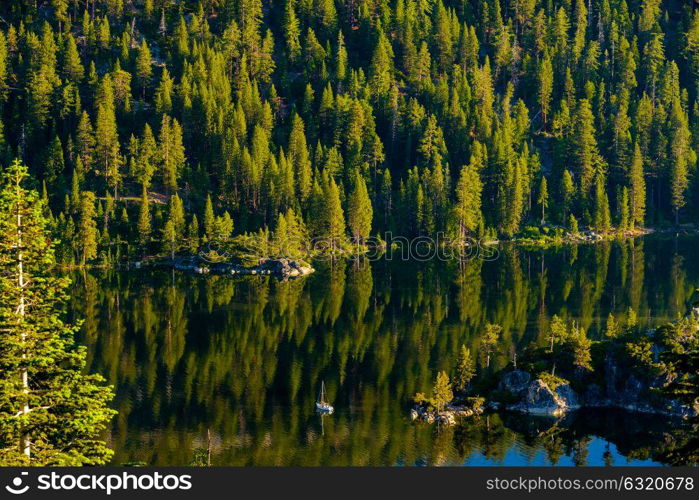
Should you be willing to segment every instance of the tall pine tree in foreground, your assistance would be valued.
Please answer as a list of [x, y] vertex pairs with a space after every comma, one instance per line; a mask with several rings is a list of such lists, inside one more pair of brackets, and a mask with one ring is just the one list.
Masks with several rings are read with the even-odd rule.
[[36, 191], [25, 188], [28, 169], [16, 160], [3, 174], [0, 197], [0, 330], [0, 465], [94, 465], [106, 463], [113, 453], [100, 438], [114, 412], [107, 407], [113, 396], [111, 388], [105, 387], [101, 375], [83, 375], [86, 361], [86, 349], [75, 344], [74, 335], [79, 326], [65, 324], [62, 318], [68, 280], [54, 276], [50, 271], [55, 262], [53, 249], [48, 237], [42, 203]]

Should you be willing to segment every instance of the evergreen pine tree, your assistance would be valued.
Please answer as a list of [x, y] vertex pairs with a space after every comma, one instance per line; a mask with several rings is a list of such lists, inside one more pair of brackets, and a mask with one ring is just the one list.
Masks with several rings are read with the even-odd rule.
[[543, 119], [544, 125], [545, 127], [550, 111], [553, 88], [554, 77], [552, 64], [549, 56], [546, 53], [540, 64], [538, 75], [538, 102]]
[[42, 215], [43, 209], [36, 192], [26, 188], [27, 168], [16, 162], [4, 171], [0, 191], [0, 286], [3, 298], [0, 302], [0, 316], [3, 326], [0, 330], [0, 406], [0, 461], [5, 465], [25, 466], [30, 465], [99, 465], [107, 462], [112, 454], [101, 437], [114, 412], [107, 407], [113, 396], [112, 390], [103, 385], [104, 380], [98, 375], [85, 375], [86, 349], [76, 346], [74, 338], [77, 328], [62, 322], [68, 281], [51, 272], [56, 259], [48, 238], [47, 221]]
[[348, 57], [343, 36], [341, 30], [338, 31], [337, 45], [335, 59], [335, 77], [338, 82], [342, 82], [346, 79], [347, 73]]
[[211, 197], [212, 196], [208, 195], [205, 204], [203, 223], [204, 227], [204, 233], [206, 241], [212, 241], [215, 237], [215, 219]]
[[619, 220], [619, 229], [623, 231], [624, 230], [628, 230], [631, 226], [630, 212], [629, 205], [629, 189], [625, 186], [621, 190], [619, 196], [618, 202]]
[[172, 192], [177, 190], [179, 179], [184, 169], [186, 160], [182, 135], [182, 130], [177, 120], [169, 117], [168, 115], [163, 115], [159, 137], [160, 167], [162, 172], [164, 185]]
[[168, 204], [168, 219], [173, 221], [173, 230], [175, 231], [175, 235], [178, 240], [182, 239], [184, 237], [185, 227], [185, 221], [184, 206], [182, 200], [176, 192], [170, 198]]
[[332, 252], [344, 246], [346, 239], [346, 232], [344, 215], [341, 204], [339, 189], [333, 178], [329, 178], [325, 183], [323, 191], [322, 223], [323, 227], [323, 236]]
[[76, 235], [76, 246], [80, 260], [83, 266], [90, 260], [94, 259], [97, 255], [98, 237], [99, 235], [97, 227], [95, 205], [95, 194], [89, 191], [83, 191], [80, 198], [79, 220]]
[[0, 104], [4, 103], [7, 97], [7, 93], [9, 88], [8, 77], [9, 73], [8, 69], [8, 53], [7, 40], [4, 31], [0, 31]]
[[155, 109], [158, 114], [171, 114], [173, 103], [174, 83], [166, 66], [163, 69], [159, 83], [155, 93]]
[[379, 30], [376, 44], [369, 69], [370, 87], [373, 95], [378, 98], [387, 94], [393, 83], [393, 51], [390, 44], [383, 31]]
[[139, 208], [138, 226], [137, 226], [139, 241], [144, 250], [147, 244], [149, 243], [152, 230], [152, 226], [148, 196], [147, 191], [143, 188]]
[[584, 198], [589, 194], [594, 180], [595, 175], [601, 164], [601, 158], [599, 152], [595, 134], [594, 117], [590, 103], [587, 99], [581, 99], [578, 106], [574, 119], [574, 129], [573, 154], [580, 185], [580, 190], [579, 195]]
[[605, 336], [608, 338], [613, 339], [617, 338], [621, 332], [621, 326], [613, 314], [610, 312], [607, 319], [607, 323], [605, 332]]
[[574, 215], [570, 214], [568, 221], [568, 229], [571, 234], [576, 235], [578, 234], [579, 230], [578, 222]]
[[609, 230], [611, 226], [611, 217], [608, 196], [605, 187], [604, 177], [599, 173], [596, 178], [594, 202], [594, 226], [598, 231], [605, 232]]
[[136, 70], [136, 78], [141, 89], [143, 97], [145, 97], [145, 93], [147, 88], [150, 84], [152, 77], [152, 60], [150, 50], [144, 37], [141, 43], [136, 59], [135, 72]]
[[46, 158], [44, 163], [45, 175], [45, 179], [53, 184], [63, 172], [65, 165], [62, 144], [58, 136], [55, 133], [46, 151]]
[[481, 344], [480, 346], [481, 352], [485, 361], [486, 368], [490, 367], [491, 358], [495, 353], [500, 339], [500, 335], [502, 331], [502, 327], [496, 324], [487, 323], [481, 339]]
[[284, 31], [286, 46], [290, 60], [294, 62], [297, 60], [301, 53], [300, 32], [299, 22], [294, 9], [295, 0], [286, 0], [284, 15]]
[[434, 406], [438, 412], [443, 411], [445, 407], [453, 398], [452, 385], [446, 372], [442, 371], [438, 373], [432, 392], [432, 398]]
[[629, 168], [630, 198], [630, 224], [634, 227], [643, 227], [645, 222], [646, 190], [643, 167], [643, 160], [640, 148], [637, 142], [634, 147], [634, 152], [630, 169]]
[[294, 115], [292, 119], [291, 131], [289, 136], [288, 153], [295, 170], [295, 182], [300, 202], [304, 203], [307, 199], [310, 193], [311, 185], [311, 162], [309, 156], [304, 128], [304, 124], [300, 116]]
[[187, 243], [189, 251], [193, 254], [196, 254], [199, 248], [200, 239], [199, 234], [199, 226], [196, 214], [193, 215], [188, 228], [187, 237]]
[[464, 345], [462, 345], [460, 350], [454, 382], [454, 388], [458, 393], [465, 394], [467, 392], [469, 385], [475, 374], [475, 369], [472, 357], [469, 349]]
[[168, 252], [172, 260], [174, 260], [175, 253], [177, 249], [177, 244], [178, 240], [175, 229], [175, 225], [172, 219], [168, 219], [163, 229], [162, 233], [162, 238], [164, 247]]
[[65, 38], [65, 45], [63, 61], [62, 73], [67, 80], [75, 84], [80, 84], [84, 76], [84, 68], [82, 64], [75, 40], [72, 34], [68, 33]]
[[475, 157], [472, 157], [471, 162], [462, 168], [456, 188], [456, 197], [457, 199], [455, 207], [456, 216], [459, 228], [459, 237], [463, 241], [468, 233], [474, 233], [482, 224], [483, 218], [481, 208], [481, 196], [483, 187], [477, 167]]
[[94, 130], [87, 112], [83, 111], [78, 124], [75, 137], [76, 152], [82, 168], [77, 170], [81, 178], [86, 172], [92, 168], [94, 156], [95, 143]]
[[71, 188], [70, 203], [66, 210], [67, 214], [74, 214], [78, 212], [80, 208], [81, 193], [77, 170], [74, 170], [72, 177]]
[[156, 142], [150, 126], [146, 123], [144, 127], [142, 136], [138, 144], [135, 161], [136, 170], [133, 172], [137, 180], [145, 190], [150, 189], [152, 179], [158, 162], [157, 155], [158, 151]]
[[575, 187], [572, 175], [569, 170], [564, 170], [561, 182], [561, 197], [562, 219], [565, 223], [570, 210], [575, 191]]
[[549, 200], [547, 181], [545, 176], [542, 176], [539, 188], [539, 192], [537, 202], [541, 209], [541, 226], [545, 225], [545, 219], [546, 209], [548, 208]]
[[121, 181], [119, 146], [117, 127], [114, 105], [114, 95], [110, 77], [106, 74], [100, 88], [100, 96], [97, 112], [95, 131], [96, 158], [97, 168], [101, 170], [107, 185], [114, 189], [114, 198], [118, 200], [118, 187]]
[[689, 185], [689, 173], [688, 166], [692, 157], [692, 163], [696, 162], [696, 156], [690, 148], [690, 139], [691, 135], [688, 126], [688, 120], [686, 114], [682, 108], [678, 98], [673, 101], [670, 117], [670, 176], [671, 204], [675, 217], [675, 223], [679, 224], [679, 211], [686, 205], [686, 192]]
[[226, 210], [223, 215], [216, 218], [214, 228], [215, 235], [217, 240], [225, 242], [229, 239], [232, 233], [233, 229], [233, 221], [229, 214]]
[[356, 173], [354, 181], [354, 188], [349, 197], [347, 213], [349, 228], [355, 243], [359, 245], [364, 243], [370, 234], [373, 216], [373, 210], [365, 181], [359, 173]]

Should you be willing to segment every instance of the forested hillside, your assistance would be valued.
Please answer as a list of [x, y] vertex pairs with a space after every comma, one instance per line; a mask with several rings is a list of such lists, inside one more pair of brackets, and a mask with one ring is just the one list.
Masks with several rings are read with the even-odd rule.
[[453, 237], [493, 235], [512, 237], [529, 225], [552, 224], [605, 231], [652, 225], [698, 222], [699, 182], [694, 181], [699, 140], [699, 3], [686, 0], [101, 0], [4, 0], [0, 5], [0, 145], [4, 167], [15, 157], [25, 162], [47, 203], [47, 214], [60, 241], [59, 258], [65, 265], [115, 259], [130, 246], [144, 252], [196, 250], [201, 242], [249, 233], [331, 238], [340, 243], [388, 231], [410, 237], [446, 232]]

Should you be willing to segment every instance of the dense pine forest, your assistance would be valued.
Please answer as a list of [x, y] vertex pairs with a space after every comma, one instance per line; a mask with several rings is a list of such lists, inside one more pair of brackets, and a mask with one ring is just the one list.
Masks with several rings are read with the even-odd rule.
[[202, 242], [242, 237], [274, 242], [293, 234], [301, 243], [320, 236], [340, 245], [389, 231], [409, 237], [438, 235], [509, 238], [538, 227], [556, 225], [573, 232], [586, 227], [600, 232], [696, 222], [699, 187], [694, 175], [699, 147], [699, 14], [696, 2], [676, 0], [63, 0], [5, 1], [0, 6], [0, 148], [4, 166], [17, 157], [28, 166], [58, 241], [58, 262], [70, 265], [121, 258], [128, 253], [195, 251]]
[[[3, 0], [0, 4], [0, 465], [96, 465], [133, 457], [123, 451], [160, 427], [206, 431], [208, 445], [241, 438], [248, 428], [268, 437], [261, 419], [269, 405], [294, 407], [288, 421], [300, 429], [313, 414], [316, 389], [326, 383], [341, 415], [359, 400], [368, 409], [374, 400], [399, 415], [412, 393], [416, 407], [438, 416], [455, 401], [515, 410], [523, 391], [502, 391], [503, 374], [524, 371], [536, 386], [575, 395], [555, 410], [574, 410], [578, 398], [591, 408], [624, 408], [692, 418], [693, 427], [663, 459], [668, 463], [696, 462], [698, 305], [692, 239], [647, 244], [629, 238], [652, 228], [699, 232], [699, 0]], [[384, 247], [389, 235], [464, 248], [475, 239], [542, 243], [620, 238], [615, 242], [541, 250], [503, 244], [499, 261], [396, 263], [363, 258], [318, 262], [319, 276], [287, 281], [249, 267], [249, 278], [175, 276], [155, 269], [116, 271], [116, 263], [147, 260], [206, 273], [193, 254], [233, 272], [239, 263], [289, 257], [299, 262], [327, 251], [348, 255]], [[193, 447], [165, 438], [150, 460], [176, 442], [173, 464], [190, 463]], [[387, 414], [378, 412], [363, 427], [379, 448], [387, 442], [369, 426]], [[295, 431], [275, 449], [291, 448]], [[401, 463], [396, 446], [388, 464]]]

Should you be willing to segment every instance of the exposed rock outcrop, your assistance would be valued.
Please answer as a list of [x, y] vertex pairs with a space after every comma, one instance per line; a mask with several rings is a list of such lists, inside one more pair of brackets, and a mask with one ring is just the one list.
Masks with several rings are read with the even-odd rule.
[[278, 259], [266, 259], [261, 261], [259, 265], [260, 270], [269, 271], [273, 274], [287, 278], [292, 277], [305, 276], [314, 272], [313, 268], [298, 261], [284, 258]]
[[620, 376], [618, 367], [609, 361], [605, 371], [605, 389], [594, 383], [588, 385], [580, 395], [567, 384], [562, 384], [553, 389], [541, 379], [530, 381], [531, 376], [526, 372], [516, 370], [503, 374], [498, 387], [498, 391], [507, 393], [517, 401], [503, 406], [508, 410], [538, 415], [561, 416], [567, 412], [583, 407], [595, 407], [616, 408], [645, 413], [654, 413], [687, 418], [697, 415], [697, 408], [691, 408], [675, 400], [667, 398], [662, 399], [657, 396], [652, 397], [652, 388], [662, 385], [661, 381], [650, 382], [644, 381], [631, 374]]
[[570, 410], [579, 408], [578, 399], [575, 393], [567, 384], [560, 386], [554, 391], [543, 380], [537, 379], [530, 383], [522, 393], [520, 399], [517, 403], [507, 406], [508, 410], [519, 411], [536, 415], [548, 415], [559, 416]]
[[302, 262], [290, 259], [281, 258], [279, 259], [266, 259], [260, 260], [256, 266], [247, 266], [225, 262], [208, 263], [197, 257], [189, 257], [185, 258], [178, 258], [171, 261], [163, 262], [162, 264], [171, 266], [177, 270], [201, 274], [206, 274], [210, 273], [219, 274], [244, 275], [272, 275], [280, 279], [285, 280], [292, 279], [309, 275], [315, 271], [312, 267]]
[[509, 393], [515, 395], [521, 394], [528, 386], [531, 380], [531, 375], [527, 372], [520, 370], [513, 370], [502, 375], [498, 388], [500, 391]]
[[441, 411], [436, 411], [428, 409], [420, 405], [415, 406], [410, 412], [411, 420], [415, 421], [418, 420], [428, 423], [432, 423], [436, 422], [445, 425], [452, 425], [456, 423], [458, 418], [466, 418], [482, 414], [484, 409], [482, 406], [455, 405], [449, 404]]
[[578, 409], [582, 406], [579, 398], [577, 393], [567, 384], [562, 384], [555, 389], [555, 392], [560, 399], [565, 405], [566, 411]]

